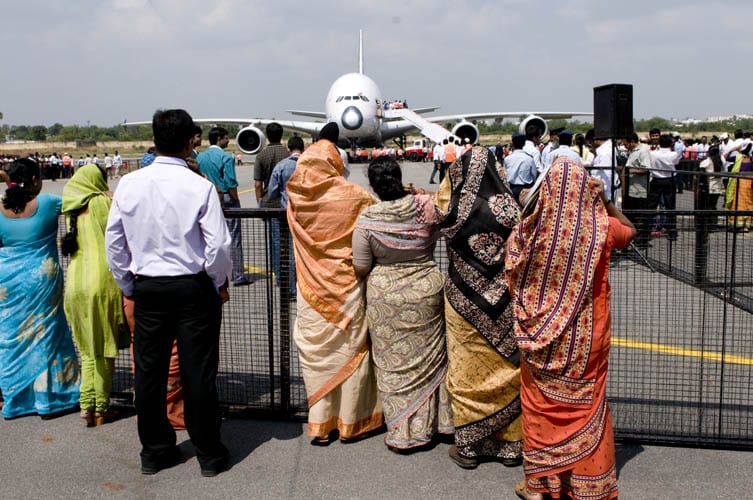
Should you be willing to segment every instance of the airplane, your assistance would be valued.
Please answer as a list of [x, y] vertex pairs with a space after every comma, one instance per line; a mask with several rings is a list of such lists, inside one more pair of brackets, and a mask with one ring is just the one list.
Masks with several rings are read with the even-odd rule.
[[[359, 51], [358, 72], [343, 74], [335, 80], [328, 91], [323, 112], [313, 111], [287, 110], [290, 114], [314, 118], [322, 121], [301, 121], [239, 118], [210, 118], [193, 120], [198, 123], [218, 123], [243, 125], [236, 137], [237, 147], [244, 153], [254, 155], [263, 148], [266, 138], [260, 127], [273, 122], [279, 123], [283, 128], [316, 136], [327, 122], [336, 122], [340, 129], [340, 141], [344, 147], [348, 143], [354, 152], [356, 147], [381, 147], [387, 139], [403, 137], [407, 132], [416, 131], [436, 142], [451, 136], [462, 140], [466, 138], [474, 145], [479, 139], [479, 130], [471, 120], [515, 118], [520, 120], [519, 130], [524, 133], [528, 125], [537, 125], [543, 138], [548, 130], [546, 119], [566, 119], [575, 116], [591, 116], [592, 112], [490, 112], [424, 117], [420, 115], [437, 110], [437, 107], [393, 110], [384, 109], [382, 95], [375, 81], [365, 74], [363, 68], [363, 34], [359, 30]], [[440, 124], [455, 124], [449, 129], [440, 126]]]

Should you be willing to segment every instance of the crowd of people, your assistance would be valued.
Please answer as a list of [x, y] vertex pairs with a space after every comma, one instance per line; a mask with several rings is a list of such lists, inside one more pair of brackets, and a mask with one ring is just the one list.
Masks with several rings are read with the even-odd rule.
[[[513, 136], [513, 151], [445, 141], [436, 194], [404, 184], [399, 164], [389, 156], [371, 160], [367, 180], [377, 197], [347, 179], [334, 122], [321, 129], [319, 141], [306, 148], [298, 136], [281, 145], [282, 131], [269, 124], [270, 146], [260, 154], [254, 172], [259, 207], [285, 207], [294, 257], [296, 318], [293, 332], [310, 406], [307, 429], [313, 445], [356, 441], [386, 428], [385, 445], [396, 454], [414, 453], [441, 441], [450, 442], [449, 459], [468, 470], [485, 460], [511, 467], [523, 466], [525, 477], [514, 489], [520, 498], [537, 500], [547, 494], [577, 498], [615, 498], [618, 492], [611, 419], [605, 395], [610, 338], [608, 266], [611, 250], [624, 247], [638, 232], [613, 203], [613, 185], [600, 180], [599, 160], [603, 144], [585, 137], [579, 146], [568, 131], [553, 131], [549, 147], [530, 157], [529, 137]], [[101, 425], [115, 417], [109, 405], [113, 365], [125, 320], [132, 340], [135, 403], [143, 474], [154, 474], [183, 460], [173, 429], [187, 428], [203, 475], [216, 476], [229, 466], [229, 453], [220, 438], [220, 420], [216, 385], [222, 304], [229, 299], [229, 284], [244, 285], [239, 237], [221, 209], [239, 205], [234, 157], [226, 152], [227, 131], [218, 127], [209, 132], [210, 149], [198, 154], [195, 149], [202, 132], [184, 110], [160, 110], [153, 117], [155, 148], [152, 164], [124, 177], [114, 195], [107, 190], [107, 173], [93, 164], [80, 167], [66, 185], [62, 198], [41, 193], [40, 165], [28, 158], [11, 162], [1, 178], [7, 185], [0, 217], [0, 385], [5, 419], [33, 413], [46, 417], [78, 408], [87, 425]], [[67, 214], [71, 258], [65, 290], [56, 250], [57, 217]], [[442, 273], [434, 260], [434, 247], [441, 236], [447, 245], [450, 269]], [[180, 419], [170, 410], [170, 388], [180, 387]], [[741, 146], [734, 161], [741, 171], [751, 148]], [[711, 147], [707, 153], [714, 172], [721, 161]], [[668, 149], [666, 135], [659, 135], [659, 151]]]
[[[98, 166], [106, 172], [108, 178], [118, 177], [127, 172], [127, 163], [116, 150], [113, 155], [105, 151], [104, 156], [101, 160], [97, 153], [80, 155], [78, 159], [66, 152], [62, 155], [54, 152], [48, 156], [43, 155], [38, 152], [29, 155], [25, 157], [33, 160], [38, 166], [40, 179], [55, 181], [59, 179], [70, 179], [77, 170], [85, 165], [93, 164]], [[22, 158], [17, 155], [1, 155], [0, 160], [0, 168], [6, 168], [10, 163]]]

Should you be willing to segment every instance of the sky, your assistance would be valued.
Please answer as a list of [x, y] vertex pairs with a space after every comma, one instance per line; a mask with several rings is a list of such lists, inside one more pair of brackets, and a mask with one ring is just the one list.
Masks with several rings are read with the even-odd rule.
[[323, 111], [328, 88], [339, 75], [357, 70], [358, 30], [364, 31], [364, 72], [375, 80], [385, 98], [406, 99], [411, 107], [440, 106], [439, 114], [503, 111], [593, 111], [593, 87], [620, 82], [634, 85], [634, 118], [700, 118], [753, 112], [749, 88], [753, 71], [753, 39], [750, 34], [753, 4], [750, 0], [684, 0], [614, 2], [601, 0], [318, 0], [314, 2], [237, 0], [27, 0], [3, 4], [0, 28], [0, 111], [5, 115], [0, 124], [29, 125], [53, 123], [108, 126], [128, 121], [150, 120], [155, 109], [183, 107], [196, 118], [222, 117], [291, 119], [288, 109]]

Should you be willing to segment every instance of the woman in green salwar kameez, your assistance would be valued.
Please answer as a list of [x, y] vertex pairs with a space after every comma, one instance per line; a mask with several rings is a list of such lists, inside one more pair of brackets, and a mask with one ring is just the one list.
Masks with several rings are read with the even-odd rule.
[[108, 268], [105, 257], [104, 234], [111, 202], [111, 196], [101, 170], [95, 165], [85, 165], [78, 170], [68, 182], [62, 193], [62, 212], [67, 215], [69, 228], [75, 228], [78, 249], [71, 255], [65, 284], [64, 307], [81, 359], [82, 370], [81, 375], [80, 400], [81, 415], [89, 426], [102, 424], [110, 420], [113, 415], [109, 408], [115, 358], [118, 353], [116, 338], [119, 325], [124, 322], [121, 293]]

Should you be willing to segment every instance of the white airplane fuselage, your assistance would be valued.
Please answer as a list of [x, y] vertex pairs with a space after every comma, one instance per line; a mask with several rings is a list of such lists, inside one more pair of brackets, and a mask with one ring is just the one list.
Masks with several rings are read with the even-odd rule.
[[340, 128], [340, 138], [350, 141], [368, 139], [381, 141], [381, 120], [377, 115], [378, 100], [381, 103], [381, 93], [375, 82], [366, 75], [359, 73], [348, 73], [337, 78], [330, 88], [325, 103], [325, 110], [327, 122], [336, 122]]

